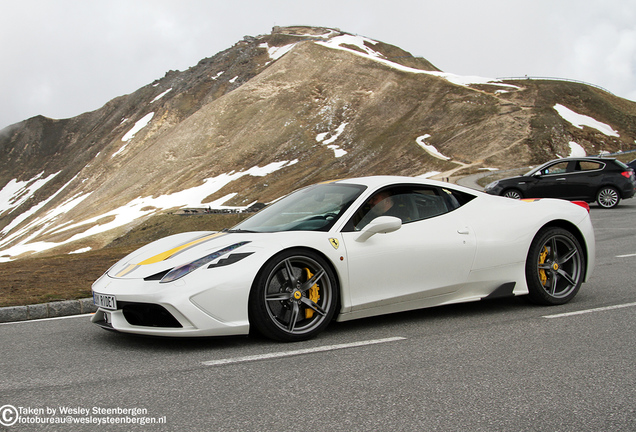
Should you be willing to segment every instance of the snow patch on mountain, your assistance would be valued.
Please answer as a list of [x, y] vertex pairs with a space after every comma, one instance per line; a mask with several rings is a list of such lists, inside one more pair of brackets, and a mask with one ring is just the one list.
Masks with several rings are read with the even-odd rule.
[[426, 140], [432, 136], [428, 134], [424, 135], [416, 138], [416, 143], [422, 147], [426, 151], [433, 156], [440, 159], [445, 160], [450, 160], [451, 158], [444, 155], [436, 149], [433, 145], [426, 144]]
[[[204, 199], [218, 191], [231, 182], [247, 175], [251, 176], [262, 177], [297, 163], [298, 159], [274, 162], [262, 167], [256, 166], [244, 171], [228, 173], [205, 179], [201, 185], [175, 193], [155, 197], [149, 196], [137, 198], [125, 205], [113, 210], [82, 221], [69, 223], [51, 230], [47, 230], [54, 220], [74, 207], [87, 198], [90, 194], [78, 195], [47, 213], [44, 217], [36, 219], [8, 237], [3, 237], [0, 243], [0, 248], [18, 239], [18, 243], [4, 249], [0, 249], [0, 262], [7, 262], [24, 253], [31, 252], [42, 252], [69, 243], [87, 238], [128, 224], [156, 212], [164, 210], [203, 205], [214, 209], [223, 208], [230, 208], [222, 205], [237, 194], [229, 194], [210, 203], [203, 203]], [[30, 242], [43, 235], [50, 235], [61, 234], [70, 230], [84, 230], [60, 242], [40, 241]], [[6, 234], [18, 224], [12, 224], [4, 229], [1, 234]], [[245, 210], [247, 207], [231, 207], [238, 210]], [[40, 208], [54, 197], [38, 206]], [[28, 237], [19, 239], [28, 233]], [[26, 218], [21, 218], [21, 222]]]
[[583, 157], [587, 156], [587, 154], [584, 148], [576, 142], [570, 141], [569, 143], [570, 151], [571, 149], [569, 157]]
[[0, 192], [0, 215], [5, 214], [9, 214], [15, 209], [19, 207], [32, 197], [34, 193], [45, 185], [51, 180], [59, 174], [59, 172], [52, 174], [45, 178], [42, 178], [44, 171], [30, 180], [24, 181], [19, 181], [16, 179], [9, 181]]
[[595, 129], [608, 136], [619, 137], [619, 133], [607, 124], [598, 121], [586, 115], [579, 114], [568, 108], [560, 104], [556, 104], [553, 108], [558, 112], [561, 117], [574, 126], [581, 129], [585, 126]]
[[348, 122], [342, 122], [336, 130], [329, 138], [325, 140], [326, 137], [330, 135], [330, 132], [319, 133], [316, 137], [316, 141], [320, 142], [321, 144], [326, 145], [329, 149], [333, 150], [336, 158], [339, 158], [347, 154], [346, 150], [342, 149], [338, 146], [333, 144], [339, 137], [343, 133], [346, 126], [347, 126]]
[[111, 159], [123, 152], [129, 143], [135, 135], [137, 133], [142, 129], [147, 126], [154, 116], [154, 112], [151, 112], [143, 117], [142, 119], [138, 120], [132, 128], [120, 139], [126, 143], [123, 146], [111, 156]]
[[271, 60], [274, 61], [280, 58], [292, 49], [297, 43], [294, 43], [279, 47], [275, 46], [270, 47], [267, 43], [263, 43], [258, 46], [261, 48], [266, 49]]
[[[462, 86], [467, 86], [477, 84], [482, 84], [495, 85], [515, 89], [519, 89], [519, 87], [514, 85], [501, 83], [500, 80], [476, 76], [462, 76], [448, 73], [432, 71], [427, 71], [406, 66], [391, 61], [385, 58], [385, 56], [369, 47], [365, 42], [374, 45], [379, 43], [370, 39], [361, 36], [353, 35], [343, 35], [334, 37], [327, 41], [316, 41], [315, 43], [331, 49], [343, 50], [381, 63], [392, 68], [405, 72], [432, 75], [445, 79], [454, 84]], [[347, 47], [354, 46], [360, 50]]]
[[160, 99], [172, 90], [172, 88], [169, 89], [163, 92], [154, 98], [150, 103], [153, 103]]
[[0, 243], [0, 262], [7, 261], [10, 256], [15, 254], [7, 251], [14, 247], [4, 250], [2, 248], [10, 244], [17, 242], [18, 245], [24, 244], [47, 232], [47, 230], [59, 216], [64, 214], [72, 209], [91, 194], [78, 194], [48, 212], [43, 216], [35, 219], [19, 229], [16, 230], [17, 227], [30, 218], [54, 199], [72, 182], [78, 177], [76, 176], [64, 185], [56, 192], [47, 199], [39, 203], [17, 217], [0, 232], [1, 238]]
[[138, 120], [132, 128], [123, 136], [121, 140], [125, 142], [131, 140], [135, 135], [137, 133], [142, 129], [147, 126], [154, 116], [154, 112], [151, 112], [143, 117], [142, 119]]

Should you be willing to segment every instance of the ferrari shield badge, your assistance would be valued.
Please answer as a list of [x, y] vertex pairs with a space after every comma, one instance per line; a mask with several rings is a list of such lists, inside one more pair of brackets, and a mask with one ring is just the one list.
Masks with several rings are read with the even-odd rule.
[[338, 249], [339, 245], [339, 243], [338, 239], [334, 238], [330, 238], [329, 241], [334, 248], [337, 249]]

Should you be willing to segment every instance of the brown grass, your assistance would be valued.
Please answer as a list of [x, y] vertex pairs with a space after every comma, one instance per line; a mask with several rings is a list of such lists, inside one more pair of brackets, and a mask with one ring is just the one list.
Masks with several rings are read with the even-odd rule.
[[135, 249], [133, 246], [126, 248], [111, 248], [82, 254], [57, 256], [44, 258], [31, 258], [0, 264], [0, 307], [43, 303], [48, 301], [77, 299], [91, 296], [91, 284], [112, 265], [128, 253]]

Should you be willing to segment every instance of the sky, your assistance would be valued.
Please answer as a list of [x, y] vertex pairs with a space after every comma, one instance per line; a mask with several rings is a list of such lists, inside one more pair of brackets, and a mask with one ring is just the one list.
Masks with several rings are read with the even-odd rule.
[[116, 97], [131, 93], [161, 77], [170, 70], [186, 70], [200, 61], [232, 46], [246, 35], [255, 36], [270, 33], [273, 26], [303, 25], [331, 27], [398, 46], [416, 56], [424, 57], [444, 72], [493, 78], [530, 76], [563, 78], [582, 81], [599, 86], [621, 97], [636, 101], [636, 0], [391, 0], [315, 0], [0, 0], [0, 129], [37, 115], [61, 119], [97, 109]]

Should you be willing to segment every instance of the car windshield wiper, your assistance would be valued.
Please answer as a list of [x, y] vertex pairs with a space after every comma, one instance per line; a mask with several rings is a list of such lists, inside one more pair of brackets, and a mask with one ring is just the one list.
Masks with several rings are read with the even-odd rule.
[[221, 232], [228, 233], [257, 233], [257, 231], [253, 231], [240, 229], [229, 229], [225, 228], [221, 230]]

